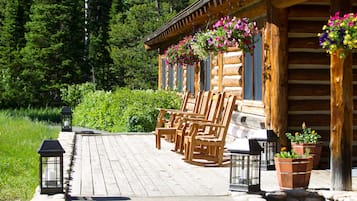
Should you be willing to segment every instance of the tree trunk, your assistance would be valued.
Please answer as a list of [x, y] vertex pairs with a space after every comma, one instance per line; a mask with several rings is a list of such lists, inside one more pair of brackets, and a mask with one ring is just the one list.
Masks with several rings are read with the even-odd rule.
[[339, 58], [343, 50], [341, 49], [331, 55], [331, 95], [331, 138], [330, 142], [331, 154], [331, 190], [352, 190], [352, 176], [351, 178], [352, 158], [353, 124], [353, 106], [352, 63], [352, 56], [351, 52], [346, 52], [346, 58]]

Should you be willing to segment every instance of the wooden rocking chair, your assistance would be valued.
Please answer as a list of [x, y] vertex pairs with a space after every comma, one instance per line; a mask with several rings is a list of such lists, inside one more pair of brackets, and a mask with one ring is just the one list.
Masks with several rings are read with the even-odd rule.
[[[164, 123], [165, 127], [156, 127], [155, 131], [156, 143], [156, 148], [160, 149], [161, 147], [161, 136], [172, 137], [173, 140], [173, 138], [176, 133], [177, 123], [177, 119], [181, 117], [185, 114], [197, 115], [202, 116], [206, 115], [208, 102], [211, 93], [209, 92], [198, 92], [197, 97], [196, 95], [195, 103], [193, 112], [190, 112], [177, 110], [165, 110], [165, 113], [169, 113], [171, 116], [168, 122]], [[157, 125], [163, 125], [159, 123], [159, 118], [161, 117], [158, 117], [158, 120]], [[160, 111], [159, 115], [163, 116]], [[198, 111], [198, 113], [195, 113], [194, 111]]]
[[[221, 117], [219, 123], [205, 123], [195, 122], [190, 124], [188, 131], [188, 135], [184, 137], [185, 160], [190, 163], [196, 164], [200, 165], [205, 163], [198, 163], [193, 160], [196, 159], [204, 159], [215, 163], [215, 165], [221, 166], [223, 161], [224, 148], [226, 136], [231, 119], [232, 115], [235, 106], [236, 96], [229, 96], [224, 106], [223, 112]], [[214, 131], [210, 133], [204, 133], [200, 132], [199, 128], [203, 126], [206, 127], [211, 127]]]
[[[213, 94], [209, 104], [208, 112], [207, 112], [206, 116], [188, 115], [183, 115], [183, 117], [179, 119], [179, 122], [176, 130], [175, 139], [175, 151], [180, 151], [182, 154], [183, 150], [183, 145], [184, 137], [186, 133], [186, 130], [191, 122], [204, 122], [217, 123], [221, 114], [223, 106], [223, 102], [225, 94], [226, 93], [215, 93], [217, 94]], [[209, 129], [211, 129], [207, 127], [207, 130], [206, 130], [202, 132], [207, 133], [214, 132], [209, 130]]]

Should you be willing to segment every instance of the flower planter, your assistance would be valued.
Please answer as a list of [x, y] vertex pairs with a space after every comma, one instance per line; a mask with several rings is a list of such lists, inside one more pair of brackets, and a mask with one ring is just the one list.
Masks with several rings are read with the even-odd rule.
[[292, 148], [294, 152], [300, 155], [306, 154], [305, 153], [306, 149], [310, 149], [310, 156], [312, 156], [313, 160], [313, 167], [314, 169], [318, 169], [320, 158], [322, 147], [323, 146], [319, 143], [291, 143]]
[[312, 168], [312, 157], [302, 158], [279, 158], [275, 157], [274, 159], [275, 161], [275, 165], [277, 173], [278, 181], [281, 190], [287, 189], [302, 188], [307, 188], [309, 184], [310, 177]]

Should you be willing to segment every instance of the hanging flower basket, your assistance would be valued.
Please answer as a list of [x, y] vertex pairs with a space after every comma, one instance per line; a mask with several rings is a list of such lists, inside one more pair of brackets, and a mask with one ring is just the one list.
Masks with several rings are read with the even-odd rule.
[[342, 59], [346, 56], [346, 52], [351, 50], [357, 48], [357, 14], [353, 13], [349, 13], [344, 15], [340, 18], [340, 12], [336, 12], [335, 15], [330, 17], [327, 24], [322, 27], [323, 32], [318, 34], [320, 38], [320, 44], [329, 54], [333, 54], [338, 50], [344, 50], [339, 54]]
[[178, 44], [170, 46], [166, 51], [165, 54], [167, 62], [167, 63], [172, 65], [177, 64], [185, 64], [192, 65], [200, 60], [198, 56], [193, 50], [191, 46], [192, 40], [192, 36], [187, 36], [181, 40]]
[[226, 51], [228, 47], [237, 47], [246, 53], [252, 53], [254, 46], [255, 41], [254, 36], [259, 33], [257, 27], [256, 22], [252, 22], [249, 18], [239, 18], [226, 16], [226, 17], [222, 18], [214, 24], [213, 29], [214, 27], [214, 33], [215, 37], [210, 40], [209, 43], [214, 46], [216, 51]]

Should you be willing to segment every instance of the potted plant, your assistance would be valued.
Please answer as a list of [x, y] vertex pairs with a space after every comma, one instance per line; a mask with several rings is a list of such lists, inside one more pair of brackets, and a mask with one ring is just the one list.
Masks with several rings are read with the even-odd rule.
[[305, 152], [308, 148], [310, 154], [313, 158], [313, 165], [314, 169], [318, 168], [321, 153], [322, 147], [320, 143], [318, 143], [318, 141], [321, 137], [316, 131], [306, 126], [305, 122], [303, 122], [301, 131], [297, 132], [295, 132], [294, 136], [292, 133], [288, 132], [286, 134], [287, 138], [290, 140], [292, 148], [293, 151], [298, 154], [305, 154]]
[[313, 162], [311, 157], [308, 152], [308, 151], [303, 155], [298, 154], [293, 151], [287, 151], [284, 147], [281, 152], [276, 154], [274, 158], [276, 171], [277, 173], [278, 181], [280, 189], [284, 190], [285, 189], [303, 188], [307, 188], [309, 184], [312, 167]]

